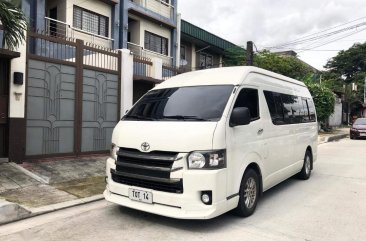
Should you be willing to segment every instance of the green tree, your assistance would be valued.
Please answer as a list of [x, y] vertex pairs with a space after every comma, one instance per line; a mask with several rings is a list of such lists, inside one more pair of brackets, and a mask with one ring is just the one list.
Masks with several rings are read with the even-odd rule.
[[[341, 51], [334, 57], [330, 59], [324, 67], [328, 70], [329, 74], [336, 77], [330, 80], [333, 84], [341, 83], [343, 87], [343, 91], [345, 100], [348, 104], [349, 108], [348, 109], [352, 112], [351, 108], [354, 110], [355, 107], [360, 106], [363, 101], [364, 82], [366, 75], [366, 43], [357, 43], [348, 49]], [[358, 86], [357, 90], [352, 90], [352, 82]]]
[[[310, 67], [297, 58], [293, 56], [285, 56], [270, 52], [266, 50], [258, 53], [254, 56], [254, 66], [255, 66], [278, 73], [298, 80], [302, 81], [313, 76], [314, 72]], [[244, 48], [238, 47], [236, 48], [226, 49], [224, 56], [224, 66], [241, 66], [246, 65], [246, 53]]]
[[254, 61], [254, 65], [258, 67], [278, 73], [298, 80], [303, 81], [308, 78], [314, 75], [314, 73], [310, 67], [305, 64], [297, 58], [293, 56], [284, 56], [274, 53], [268, 51], [264, 51], [255, 55]]
[[17, 48], [25, 39], [25, 32], [27, 29], [27, 23], [26, 18], [21, 9], [15, 6], [12, 2], [8, 1], [0, 1], [0, 20], [4, 30], [3, 38], [3, 42], [8, 49], [13, 50]]
[[343, 50], [339, 52], [336, 56], [329, 60], [325, 66], [331, 73], [338, 74], [338, 76], [342, 76], [345, 82], [348, 83], [358, 81], [359, 78], [364, 76], [364, 73], [366, 73], [366, 43], [361, 44], [357, 43], [347, 50]]
[[237, 47], [226, 49], [223, 56], [223, 65], [226, 66], [242, 66], [246, 65], [246, 50], [242, 47], [237, 46]]

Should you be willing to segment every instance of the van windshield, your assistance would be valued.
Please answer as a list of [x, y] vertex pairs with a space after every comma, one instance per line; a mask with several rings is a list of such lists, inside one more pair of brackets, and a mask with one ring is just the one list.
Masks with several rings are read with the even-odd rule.
[[233, 85], [217, 85], [213, 86], [203, 86], [181, 87], [153, 90], [144, 95], [123, 118], [123, 120], [138, 120], [165, 121], [173, 120], [176, 121], [218, 121], [221, 117], [225, 107], [234, 87]]

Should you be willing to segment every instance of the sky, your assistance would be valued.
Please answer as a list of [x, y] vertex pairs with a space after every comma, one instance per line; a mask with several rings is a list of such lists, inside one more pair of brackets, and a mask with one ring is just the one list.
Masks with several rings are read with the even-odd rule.
[[[322, 70], [327, 61], [337, 54], [339, 50], [346, 50], [356, 42], [362, 43], [366, 42], [366, 4], [365, 0], [247, 0], [232, 0], [228, 1], [218, 0], [178, 0], [178, 12], [180, 12], [183, 19], [237, 45], [245, 46], [247, 41], [252, 40], [257, 47], [259, 51], [269, 47], [275, 47], [281, 44], [302, 38], [311, 34], [318, 33], [309, 37], [316, 38], [320, 36], [319, 32], [331, 28], [328, 32], [321, 32], [323, 34], [342, 29], [357, 24], [361, 24], [361, 26], [333, 35], [326, 38], [309, 41], [296, 45], [291, 45], [284, 49], [278, 49], [272, 48], [270, 51], [295, 50], [300, 58], [304, 61], [318, 69]], [[333, 42], [322, 46], [320, 45], [329, 42]], [[342, 25], [349, 22], [352, 22], [346, 25]]]

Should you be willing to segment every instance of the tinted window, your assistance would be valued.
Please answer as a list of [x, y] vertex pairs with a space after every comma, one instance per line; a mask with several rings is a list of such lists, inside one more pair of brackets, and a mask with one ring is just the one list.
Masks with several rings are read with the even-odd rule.
[[316, 121], [315, 108], [313, 101], [311, 99], [307, 99], [308, 108], [309, 112], [309, 117], [311, 122], [315, 122]]
[[302, 98], [303, 110], [302, 116], [303, 120], [303, 122], [309, 122], [310, 120], [309, 116], [309, 112], [308, 108], [307, 101], [306, 99]]
[[283, 110], [283, 106], [280, 94], [268, 91], [264, 91], [265, 96], [270, 113], [272, 120], [273, 123], [277, 125], [285, 124], [284, 123], [284, 117]]
[[252, 121], [259, 118], [259, 110], [258, 95], [258, 91], [255, 89], [242, 89], [239, 94], [236, 100], [234, 107], [247, 107], [250, 111]]
[[[305, 123], [311, 121], [315, 121], [315, 108], [313, 102], [309, 99], [304, 98], [291, 95], [282, 94], [268, 91], [264, 91], [265, 96], [272, 120], [273, 124], [277, 125], [288, 124]], [[311, 104], [312, 109], [308, 108]]]
[[153, 90], [144, 95], [142, 99], [136, 103], [129, 113], [123, 118], [130, 120], [152, 120], [156, 121], [163, 120], [199, 121], [218, 121], [221, 117], [228, 100], [233, 89], [233, 85], [224, 85], [220, 86], [201, 86], [187, 87], [163, 89]]

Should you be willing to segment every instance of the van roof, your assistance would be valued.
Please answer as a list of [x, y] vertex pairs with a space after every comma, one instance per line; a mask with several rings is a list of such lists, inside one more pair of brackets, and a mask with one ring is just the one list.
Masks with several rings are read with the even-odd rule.
[[276, 73], [259, 68], [250, 66], [238, 66], [236, 67], [228, 67], [208, 69], [190, 72], [178, 75], [171, 78], [156, 86], [155, 89], [162, 89], [167, 88], [187, 86], [208, 85], [240, 85], [246, 76], [250, 73], [256, 73], [272, 77], [282, 81], [288, 82], [305, 87], [304, 83]]

